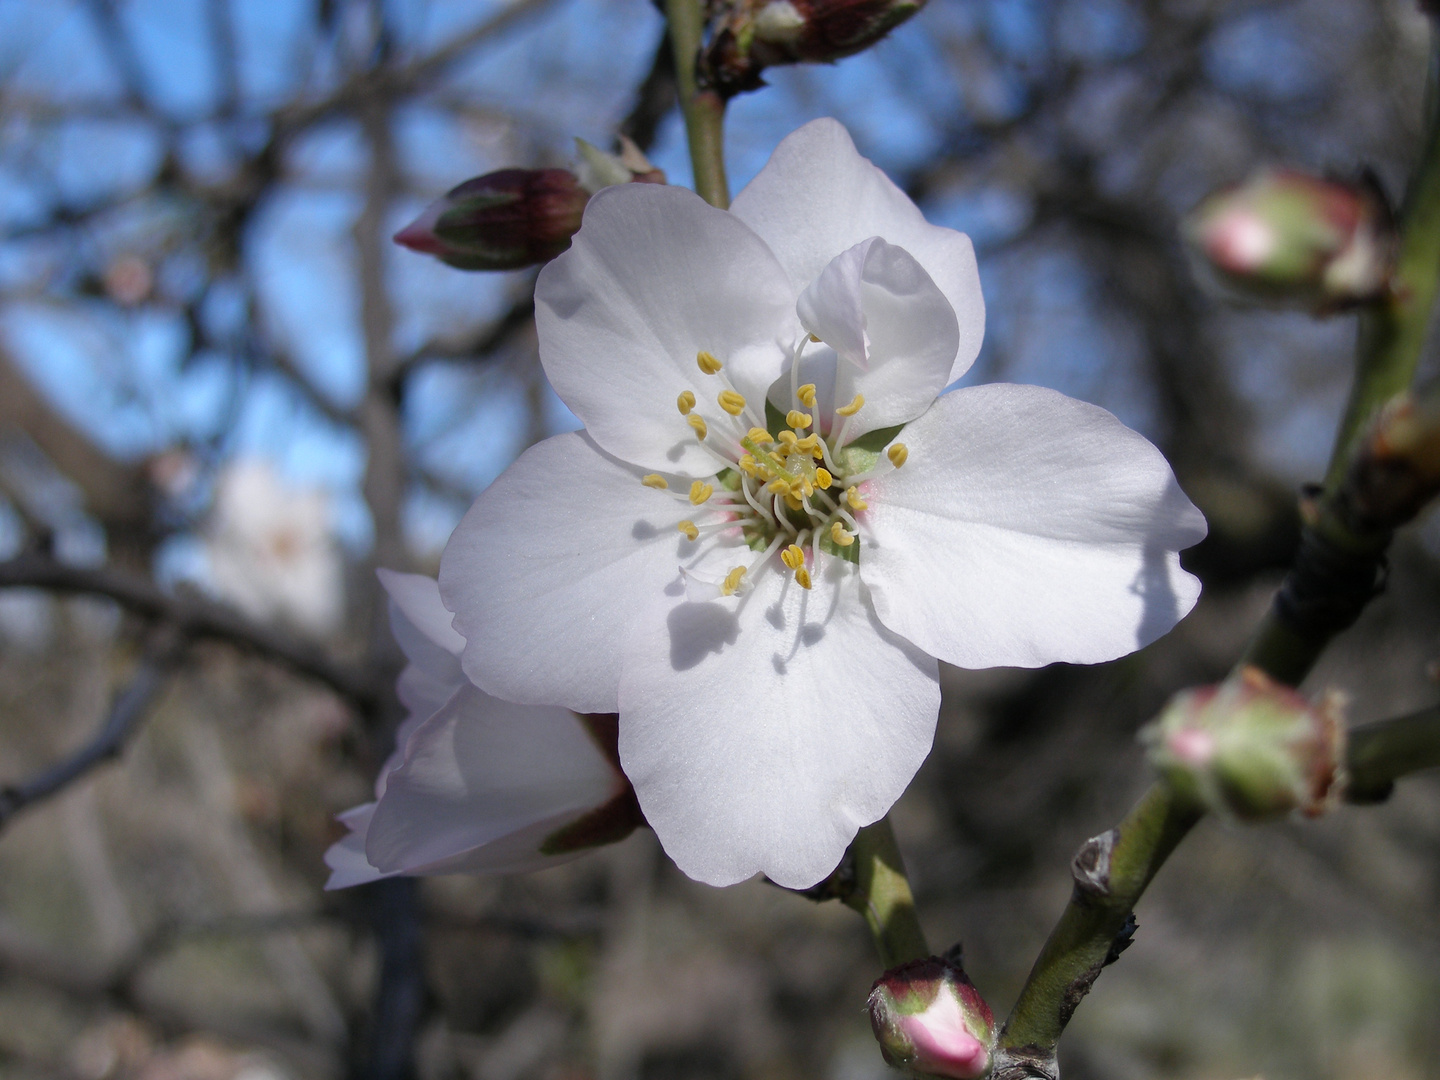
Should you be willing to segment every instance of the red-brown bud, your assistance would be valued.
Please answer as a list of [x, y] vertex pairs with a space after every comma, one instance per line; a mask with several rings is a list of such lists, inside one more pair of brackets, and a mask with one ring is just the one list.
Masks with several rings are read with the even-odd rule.
[[712, 20], [712, 34], [700, 67], [706, 82], [724, 98], [762, 86], [761, 72], [766, 67], [804, 62], [832, 62], [868, 48], [925, 5], [926, 0], [726, 0]]
[[395, 242], [419, 252], [431, 254], [450, 265], [464, 270], [509, 270], [547, 262], [566, 250], [579, 227], [589, 194], [571, 172], [557, 169], [505, 169], [466, 181], [429, 206], [416, 220], [394, 236]]

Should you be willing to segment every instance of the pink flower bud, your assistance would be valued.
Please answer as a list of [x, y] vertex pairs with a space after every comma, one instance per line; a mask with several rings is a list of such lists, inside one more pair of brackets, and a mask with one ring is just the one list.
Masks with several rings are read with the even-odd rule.
[[415, 251], [433, 255], [456, 268], [471, 270], [509, 270], [550, 261], [569, 247], [571, 238], [579, 228], [589, 195], [573, 174], [565, 170], [505, 169], [466, 181], [429, 206], [416, 220], [395, 235], [394, 241]]
[[1203, 200], [1186, 219], [1184, 233], [1199, 266], [1223, 288], [1254, 300], [1294, 304], [1327, 312], [1375, 299], [1385, 292], [1393, 266], [1395, 238], [1388, 208], [1374, 184], [1349, 185], [1288, 170], [1264, 169], [1238, 185], [1221, 189]]
[[995, 1024], [990, 1010], [958, 963], [948, 958], [932, 957], [903, 964], [884, 973], [873, 985], [868, 1002], [873, 1030], [885, 1061], [911, 1076], [978, 1080], [990, 1071]]
[[924, 6], [926, 0], [731, 0], [722, 7], [701, 66], [711, 84], [724, 98], [762, 86], [761, 72], [766, 67], [804, 62], [832, 62], [868, 48]]
[[1256, 821], [1298, 810], [1309, 817], [1322, 813], [1334, 801], [1341, 786], [1345, 736], [1342, 696], [1332, 691], [1315, 704], [1252, 666], [1223, 684], [1180, 692], [1140, 735], [1151, 761], [1174, 787], [1191, 795], [1214, 812], [1243, 821]]

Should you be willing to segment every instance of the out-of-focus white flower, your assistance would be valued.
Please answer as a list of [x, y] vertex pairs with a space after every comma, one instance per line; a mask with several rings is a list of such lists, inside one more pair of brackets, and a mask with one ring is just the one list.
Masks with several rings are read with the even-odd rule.
[[856, 150], [839, 123], [817, 120], [788, 137], [727, 213], [678, 188], [629, 184], [597, 193], [569, 250], [541, 272], [536, 293], [541, 359], [556, 391], [587, 427], [534, 446], [481, 495], [454, 534], [441, 562], [441, 592], [467, 642], [461, 664], [481, 688], [509, 700], [620, 714], [619, 757], [666, 852], [692, 877], [721, 886], [763, 871], [782, 886], [807, 887], [831, 872], [858, 828], [881, 817], [905, 788], [931, 747], [939, 702], [937, 658], [965, 667], [1108, 661], [1169, 631], [1197, 600], [1199, 583], [1179, 568], [1177, 552], [1202, 538], [1205, 526], [1155, 447], [1103, 410], [1036, 387], [988, 385], [937, 396], [973, 362], [983, 334], [983, 304], [971, 242], [960, 233], [928, 224], [912, 202]]
[[266, 462], [242, 460], [227, 467], [218, 478], [214, 507], [205, 532], [211, 584], [216, 592], [250, 617], [266, 621], [286, 621], [316, 636], [330, 633], [339, 626], [344, 610], [343, 564], [332, 534], [328, 499], [317, 489], [297, 489], [284, 484]]
[[380, 570], [381, 581], [390, 596], [391, 629], [409, 661], [396, 687], [408, 714], [397, 732], [396, 748], [376, 780], [376, 800], [348, 810], [339, 818], [352, 831], [325, 854], [332, 874], [326, 888], [339, 888], [401, 874], [512, 873], [534, 870], [571, 859], [596, 846], [621, 840], [642, 822], [632, 789], [619, 770], [614, 716], [577, 716], [566, 709], [515, 705], [492, 698], [476, 688], [462, 672], [458, 658], [465, 642], [454, 630], [433, 578]]

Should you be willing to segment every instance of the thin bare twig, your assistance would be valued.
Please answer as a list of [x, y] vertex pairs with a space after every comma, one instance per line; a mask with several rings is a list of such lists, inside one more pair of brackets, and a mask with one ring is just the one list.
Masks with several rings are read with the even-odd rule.
[[375, 697], [373, 683], [361, 673], [332, 661], [320, 649], [250, 622], [223, 605], [193, 595], [170, 595], [145, 578], [112, 568], [92, 569], [68, 565], [41, 553], [26, 553], [0, 563], [0, 588], [33, 587], [61, 593], [98, 595], [112, 599], [128, 610], [147, 619], [168, 624], [187, 638], [219, 640], [256, 654], [323, 683], [362, 711], [370, 709]]
[[0, 829], [4, 828], [14, 815], [29, 806], [55, 795], [83, 777], [100, 764], [118, 757], [129, 739], [149, 714], [151, 706], [178, 662], [186, 644], [184, 635], [172, 626], [162, 625], [152, 637], [141, 662], [130, 682], [117, 697], [111, 709], [93, 738], [76, 752], [25, 780], [0, 787]]

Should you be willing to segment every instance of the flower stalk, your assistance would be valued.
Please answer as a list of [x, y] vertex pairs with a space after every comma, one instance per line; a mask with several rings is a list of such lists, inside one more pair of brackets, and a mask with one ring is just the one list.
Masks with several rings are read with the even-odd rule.
[[724, 161], [723, 127], [725, 102], [715, 91], [699, 88], [696, 68], [702, 41], [704, 16], [701, 0], [665, 0], [664, 7], [674, 54], [677, 84], [682, 112], [685, 122], [696, 191], [706, 202], [721, 209], [729, 209], [730, 199]]
[[841, 894], [842, 901], [865, 918], [884, 966], [888, 969], [903, 963], [928, 957], [930, 950], [915, 910], [913, 896], [890, 821], [887, 816], [859, 831], [851, 846], [848, 857], [853, 858], [854, 886]]

